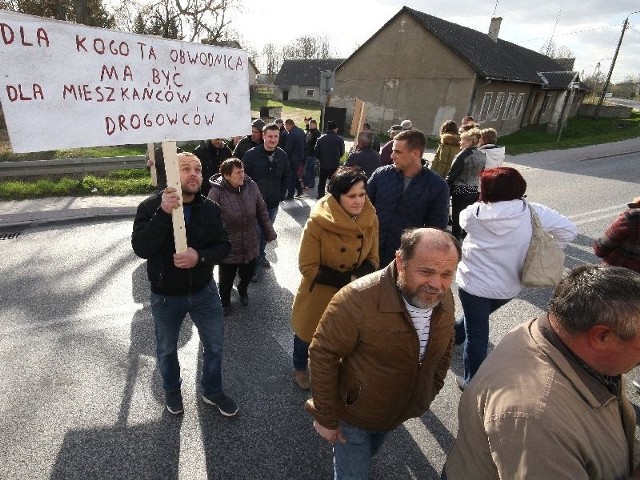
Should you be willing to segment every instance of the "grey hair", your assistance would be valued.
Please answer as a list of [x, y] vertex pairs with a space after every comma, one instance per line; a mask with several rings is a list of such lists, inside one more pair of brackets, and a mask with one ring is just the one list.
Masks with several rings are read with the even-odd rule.
[[358, 143], [362, 145], [364, 147], [369, 147], [372, 145], [373, 141], [373, 132], [369, 131], [361, 131], [358, 135]]
[[458, 261], [460, 261], [462, 254], [460, 244], [456, 238], [448, 232], [432, 228], [414, 228], [412, 229], [406, 229], [401, 236], [401, 243], [398, 252], [403, 263], [407, 262], [414, 257], [417, 244], [423, 239], [427, 240], [429, 248], [441, 251], [448, 252], [453, 245], [458, 253]]
[[555, 290], [549, 305], [549, 312], [554, 316], [560, 327], [573, 336], [586, 332], [595, 325], [606, 325], [621, 339], [627, 341], [635, 338], [640, 330], [640, 274], [626, 268], [599, 264], [597, 265], [582, 265], [575, 268], [563, 278]]

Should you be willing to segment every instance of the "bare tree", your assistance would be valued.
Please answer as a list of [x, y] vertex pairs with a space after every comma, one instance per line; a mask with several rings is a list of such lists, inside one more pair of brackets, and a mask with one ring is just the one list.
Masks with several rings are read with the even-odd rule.
[[551, 37], [547, 42], [544, 43], [539, 52], [552, 58], [574, 58], [575, 54], [571, 50], [569, 47], [565, 46], [557, 45]]
[[285, 45], [282, 50], [282, 56], [285, 58], [309, 59], [320, 58], [331, 58], [333, 52], [328, 39], [325, 35], [306, 35], [300, 37]]
[[272, 43], [268, 43], [263, 46], [262, 53], [262, 65], [264, 72], [268, 75], [269, 83], [273, 83], [274, 80], [282, 60], [281, 50]]

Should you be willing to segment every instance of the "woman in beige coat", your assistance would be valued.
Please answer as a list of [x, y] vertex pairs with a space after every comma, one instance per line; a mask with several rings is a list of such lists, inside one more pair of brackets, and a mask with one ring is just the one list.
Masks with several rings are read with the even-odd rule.
[[460, 151], [460, 145], [459, 147], [460, 137], [457, 125], [453, 120], [448, 120], [443, 123], [440, 130], [440, 143], [437, 149], [432, 163], [430, 168], [445, 179], [451, 167], [453, 159]]
[[378, 220], [373, 206], [366, 195], [366, 176], [362, 170], [356, 167], [340, 167], [330, 179], [328, 193], [316, 203], [304, 228], [299, 248], [299, 267], [302, 279], [293, 303], [292, 320], [294, 335], [293, 363], [296, 382], [303, 389], [309, 389], [309, 381], [307, 373], [308, 347], [320, 319], [328, 303], [337, 291], [354, 279], [375, 271], [379, 267], [378, 244]]

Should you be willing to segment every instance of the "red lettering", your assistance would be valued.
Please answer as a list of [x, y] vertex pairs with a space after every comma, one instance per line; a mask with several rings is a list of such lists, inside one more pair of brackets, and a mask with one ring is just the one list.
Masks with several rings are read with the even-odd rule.
[[24, 27], [21, 26], [19, 29], [20, 32], [21, 42], [23, 46], [33, 46], [33, 44], [32, 43], [28, 43], [25, 39], [25, 36]]
[[86, 37], [84, 37], [80, 38], [77, 34], [76, 37], [76, 47], [77, 51], [80, 51], [81, 49], [86, 52], [87, 52], [87, 48], [84, 45], [85, 40], [86, 42]]
[[4, 23], [0, 23], [0, 31], [2, 36], [3, 42], [7, 45], [12, 44], [15, 38], [15, 35], [12, 28], [8, 25]]

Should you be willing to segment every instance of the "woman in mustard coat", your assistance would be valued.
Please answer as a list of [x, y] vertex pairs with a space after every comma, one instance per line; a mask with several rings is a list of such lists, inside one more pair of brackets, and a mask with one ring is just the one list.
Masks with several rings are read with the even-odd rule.
[[378, 220], [373, 206], [366, 195], [366, 176], [362, 170], [356, 167], [340, 167], [330, 179], [328, 193], [316, 203], [304, 228], [299, 248], [299, 269], [303, 278], [293, 301], [292, 320], [294, 339], [293, 363], [296, 383], [305, 390], [310, 387], [307, 371], [308, 347], [320, 319], [328, 303], [337, 291], [354, 279], [375, 271], [379, 267], [378, 244]]

